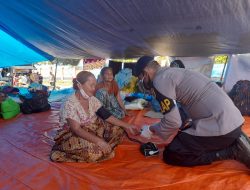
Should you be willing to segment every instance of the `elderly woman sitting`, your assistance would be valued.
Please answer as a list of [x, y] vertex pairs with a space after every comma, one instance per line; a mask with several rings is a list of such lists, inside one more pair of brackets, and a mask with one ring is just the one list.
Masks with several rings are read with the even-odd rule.
[[61, 128], [55, 138], [55, 144], [52, 149], [51, 156], [51, 160], [57, 162], [96, 162], [112, 158], [114, 155], [114, 148], [119, 144], [124, 133], [124, 129], [130, 133], [135, 135], [139, 131], [134, 126], [117, 119], [110, 114], [102, 105], [98, 99], [93, 96], [95, 91], [96, 80], [93, 74], [86, 71], [81, 71], [73, 81], [73, 86], [76, 91], [73, 95], [69, 97], [60, 110], [60, 124]]
[[102, 81], [96, 85], [96, 96], [101, 102], [106, 109], [114, 116], [119, 119], [123, 118], [127, 113], [125, 107], [121, 98], [119, 89], [117, 84], [115, 80], [114, 79], [112, 68], [108, 67], [104, 67], [101, 71], [100, 75], [101, 73]]

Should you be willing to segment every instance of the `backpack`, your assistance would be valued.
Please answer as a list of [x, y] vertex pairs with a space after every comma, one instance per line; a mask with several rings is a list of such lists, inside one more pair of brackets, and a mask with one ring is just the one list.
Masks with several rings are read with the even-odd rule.
[[27, 114], [36, 113], [45, 111], [50, 110], [51, 107], [48, 101], [48, 94], [44, 93], [41, 93], [37, 92], [32, 94], [32, 98], [28, 99], [29, 98], [22, 97], [23, 101], [23, 103], [21, 105], [21, 109], [22, 113]]

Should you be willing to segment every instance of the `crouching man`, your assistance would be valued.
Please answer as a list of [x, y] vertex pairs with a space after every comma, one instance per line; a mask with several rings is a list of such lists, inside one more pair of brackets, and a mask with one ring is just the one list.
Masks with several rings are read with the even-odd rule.
[[[250, 169], [250, 142], [248, 137], [242, 132], [241, 127], [244, 122], [244, 119], [227, 94], [213, 82], [205, 76], [199, 73], [184, 69], [178, 68], [161, 68], [158, 62], [154, 61], [153, 57], [143, 56], [138, 61], [135, 67], [134, 74], [142, 80], [145, 88], [149, 89], [154, 88], [155, 95], [161, 106], [161, 110], [164, 116], [160, 123], [154, 125], [147, 128], [144, 127], [142, 134], [153, 135], [157, 135], [165, 140], [177, 133], [171, 142], [166, 146], [163, 155], [164, 161], [168, 164], [182, 166], [192, 166], [209, 164], [215, 161], [231, 159], [236, 160], [244, 164]], [[187, 128], [183, 126], [179, 111], [176, 105], [176, 100], [184, 106], [192, 120], [192, 124]]]

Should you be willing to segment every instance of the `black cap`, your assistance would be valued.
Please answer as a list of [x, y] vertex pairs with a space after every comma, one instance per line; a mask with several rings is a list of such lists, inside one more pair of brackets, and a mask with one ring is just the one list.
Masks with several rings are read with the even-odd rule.
[[154, 57], [148, 56], [143, 56], [141, 57], [140, 57], [135, 66], [133, 71], [133, 75], [138, 77], [142, 72], [145, 67], [146, 67], [148, 63], [154, 60]]

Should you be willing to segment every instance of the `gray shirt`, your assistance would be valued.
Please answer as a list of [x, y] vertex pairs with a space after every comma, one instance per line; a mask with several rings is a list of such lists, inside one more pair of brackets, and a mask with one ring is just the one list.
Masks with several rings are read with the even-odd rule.
[[[178, 101], [186, 108], [193, 122], [192, 127], [185, 130], [183, 132], [196, 136], [219, 136], [224, 135], [232, 131], [242, 125], [244, 121], [244, 119], [241, 114], [227, 94], [212, 81], [208, 78], [200, 73], [184, 69], [176, 68], [166, 68], [166, 67], [159, 70], [156, 75], [153, 82], [156, 91], [162, 95], [167, 99]], [[154, 127], [156, 133], [164, 139], [167, 139], [179, 130], [182, 123], [177, 106], [175, 105], [164, 114], [164, 117], [159, 124]], [[164, 104], [164, 101], [161, 97], [160, 102], [161, 106], [168, 105]]]

